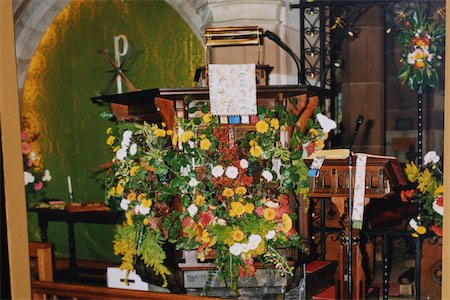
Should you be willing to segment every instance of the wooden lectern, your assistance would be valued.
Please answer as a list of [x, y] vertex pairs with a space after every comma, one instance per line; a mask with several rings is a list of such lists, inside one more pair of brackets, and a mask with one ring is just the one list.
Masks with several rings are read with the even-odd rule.
[[[336, 206], [340, 220], [340, 224], [342, 224], [341, 241], [338, 258], [338, 271], [336, 275], [336, 296], [339, 300], [348, 298], [348, 293], [346, 284], [349, 270], [352, 277], [352, 299], [364, 299], [367, 291], [365, 284], [366, 283], [362, 260], [363, 258], [358, 244], [359, 230], [353, 229], [352, 234], [355, 238], [351, 243], [352, 247], [352, 251], [348, 251], [349, 243], [349, 227], [348, 199], [354, 197], [349, 197], [350, 180], [349, 175], [349, 158], [343, 158], [341, 159], [325, 159], [318, 173], [317, 177], [310, 177], [310, 189], [309, 196], [312, 198], [330, 198], [332, 203]], [[407, 180], [403, 169], [395, 157], [391, 157], [368, 155], [367, 159], [365, 179], [365, 206], [372, 199], [385, 199], [393, 194], [396, 188], [407, 184]], [[309, 223], [304, 223], [300, 225], [304, 231], [301, 232], [302, 236], [311, 236], [311, 232], [309, 227]], [[348, 267], [348, 258], [346, 254], [350, 252], [352, 255], [351, 262], [352, 268]], [[312, 160], [306, 160], [307, 165], [311, 166]], [[351, 179], [352, 187], [355, 179], [353, 174]], [[354, 163], [357, 157], [352, 156]]]

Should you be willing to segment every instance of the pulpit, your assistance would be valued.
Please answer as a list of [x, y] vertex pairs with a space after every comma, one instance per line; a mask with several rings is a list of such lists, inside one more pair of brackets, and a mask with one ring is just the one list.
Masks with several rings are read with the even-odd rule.
[[[195, 116], [195, 109], [190, 109], [199, 105], [209, 105], [210, 92], [208, 87], [195, 87], [193, 88], [161, 88], [138, 91], [115, 95], [95, 97], [91, 99], [94, 103], [110, 103], [112, 112], [117, 120], [121, 121], [140, 122], [144, 121], [154, 123], [165, 122], [168, 128], [174, 128], [176, 124], [176, 118], [188, 119]], [[289, 85], [285, 86], [256, 86], [257, 105], [267, 108], [283, 107], [297, 116], [296, 126], [305, 130], [307, 120], [313, 116], [316, 108], [323, 103], [323, 97], [327, 96], [328, 91], [319, 88], [306, 85]], [[199, 262], [196, 257], [196, 253], [192, 253], [188, 251], [182, 251], [176, 266], [182, 273], [183, 287], [191, 290], [192, 293], [200, 293], [209, 275], [208, 271], [214, 267], [206, 262]], [[267, 270], [266, 271], [261, 263], [254, 279], [243, 283], [242, 288], [255, 291], [255, 287], [260, 286], [261, 293], [280, 294], [296, 281], [283, 278], [274, 278], [274, 274]], [[256, 121], [242, 122], [231, 121], [231, 116], [222, 120], [231, 130], [234, 140], [247, 131], [254, 130]], [[286, 249], [285, 256], [291, 259], [291, 265], [297, 265], [299, 256], [297, 251]], [[212, 287], [219, 289], [223, 286], [213, 286], [220, 283], [213, 278]], [[295, 128], [287, 128], [288, 141], [290, 132]], [[304, 205], [299, 206], [299, 211], [304, 211]]]
[[[319, 228], [319, 236], [315, 241], [326, 244], [320, 249], [333, 248], [338, 255], [331, 259], [338, 259], [338, 270], [336, 276], [336, 296], [340, 299], [345, 299], [350, 288], [354, 299], [364, 298], [367, 292], [363, 256], [359, 243], [359, 230], [349, 228], [349, 199], [353, 199], [353, 195], [349, 195], [349, 189], [355, 186], [355, 174], [350, 172], [350, 166], [355, 166], [356, 156], [352, 156], [353, 164], [349, 163], [348, 156], [340, 159], [325, 159], [316, 176], [310, 177], [310, 189], [311, 205], [314, 206], [318, 199], [329, 199], [329, 203], [335, 207], [337, 220], [333, 225], [341, 228], [338, 234], [340, 238], [333, 241], [326, 238], [326, 232], [329, 228], [325, 222], [326, 212], [318, 217], [322, 220], [321, 224], [323, 228]], [[370, 201], [385, 201], [399, 187], [404, 186], [408, 183], [403, 169], [395, 157], [368, 155], [365, 167], [365, 179], [364, 206]], [[302, 236], [313, 236], [314, 234], [309, 226], [310, 222], [302, 223]], [[373, 251], [365, 247], [364, 251], [366, 256], [373, 257]], [[347, 289], [349, 274], [351, 277], [352, 287]], [[311, 167], [313, 160], [307, 160], [307, 165]], [[348, 236], [353, 237], [351, 243]], [[352, 247], [349, 252], [349, 242]]]

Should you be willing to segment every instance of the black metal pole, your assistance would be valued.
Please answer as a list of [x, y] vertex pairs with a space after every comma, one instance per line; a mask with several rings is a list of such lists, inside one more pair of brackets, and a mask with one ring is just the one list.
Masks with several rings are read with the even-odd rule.
[[423, 90], [421, 86], [418, 91], [418, 107], [417, 105], [418, 113], [418, 133], [417, 131], [418, 137], [418, 142], [417, 140], [418, 146], [418, 164], [419, 170], [422, 166], [422, 162], [423, 144]]
[[420, 300], [421, 286], [421, 266], [422, 246], [422, 241], [423, 241], [421, 236], [420, 236], [415, 239], [415, 299]]
[[349, 171], [349, 188], [348, 211], [348, 230], [347, 253], [347, 280], [348, 284], [347, 288], [348, 292], [348, 299], [352, 299], [352, 287], [353, 282], [352, 277], [352, 254], [353, 238], [352, 234], [353, 226], [352, 222], [353, 200], [353, 178], [352, 171], [353, 167], [352, 150], [350, 146], [349, 153], [348, 165]]

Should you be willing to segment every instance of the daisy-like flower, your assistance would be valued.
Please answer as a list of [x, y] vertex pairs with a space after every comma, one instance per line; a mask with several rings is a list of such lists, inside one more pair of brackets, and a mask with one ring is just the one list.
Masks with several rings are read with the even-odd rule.
[[239, 243], [234, 243], [230, 248], [230, 253], [236, 256], [238, 256], [242, 253], [243, 253], [245, 248], [245, 244]]
[[235, 179], [237, 177], [238, 173], [238, 169], [234, 166], [228, 166], [226, 170], [226, 171], [225, 175], [229, 178], [231, 179]]
[[264, 133], [268, 132], [269, 128], [269, 124], [265, 121], [264, 120], [260, 120], [256, 123], [255, 127], [256, 125], [256, 131], [259, 133]]
[[199, 181], [197, 179], [193, 178], [191, 178], [188, 184], [190, 187], [196, 187], [199, 183]]
[[261, 176], [267, 180], [269, 182], [271, 182], [273, 179], [273, 175], [270, 171], [266, 170], [264, 170], [261, 174]]
[[127, 199], [123, 198], [120, 203], [120, 207], [125, 211], [129, 210], [128, 209], [128, 205], [129, 207], [130, 201]]
[[249, 247], [250, 250], [254, 250], [258, 248], [259, 244], [262, 240], [261, 236], [257, 234], [251, 234], [248, 239], [248, 243]]
[[123, 148], [119, 149], [116, 153], [116, 158], [121, 161], [127, 156], [127, 153], [125, 148]]
[[209, 139], [205, 138], [200, 141], [200, 149], [203, 150], [209, 150], [212, 144]]
[[243, 169], [247, 169], [249, 164], [248, 165], [248, 161], [245, 159], [241, 159], [240, 162], [240, 167]]
[[190, 216], [193, 217], [197, 214], [198, 210], [198, 208], [195, 204], [191, 204], [187, 209]]
[[213, 168], [211, 171], [212, 175], [217, 178], [221, 177], [224, 173], [224, 170], [222, 166], [220, 165], [218, 165], [214, 167]]

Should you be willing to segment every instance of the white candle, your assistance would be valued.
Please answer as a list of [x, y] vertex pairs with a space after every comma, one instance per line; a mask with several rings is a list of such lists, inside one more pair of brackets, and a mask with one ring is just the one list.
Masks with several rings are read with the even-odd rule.
[[72, 188], [71, 177], [69, 176], [67, 176], [68, 188], [69, 195], [72, 195]]

